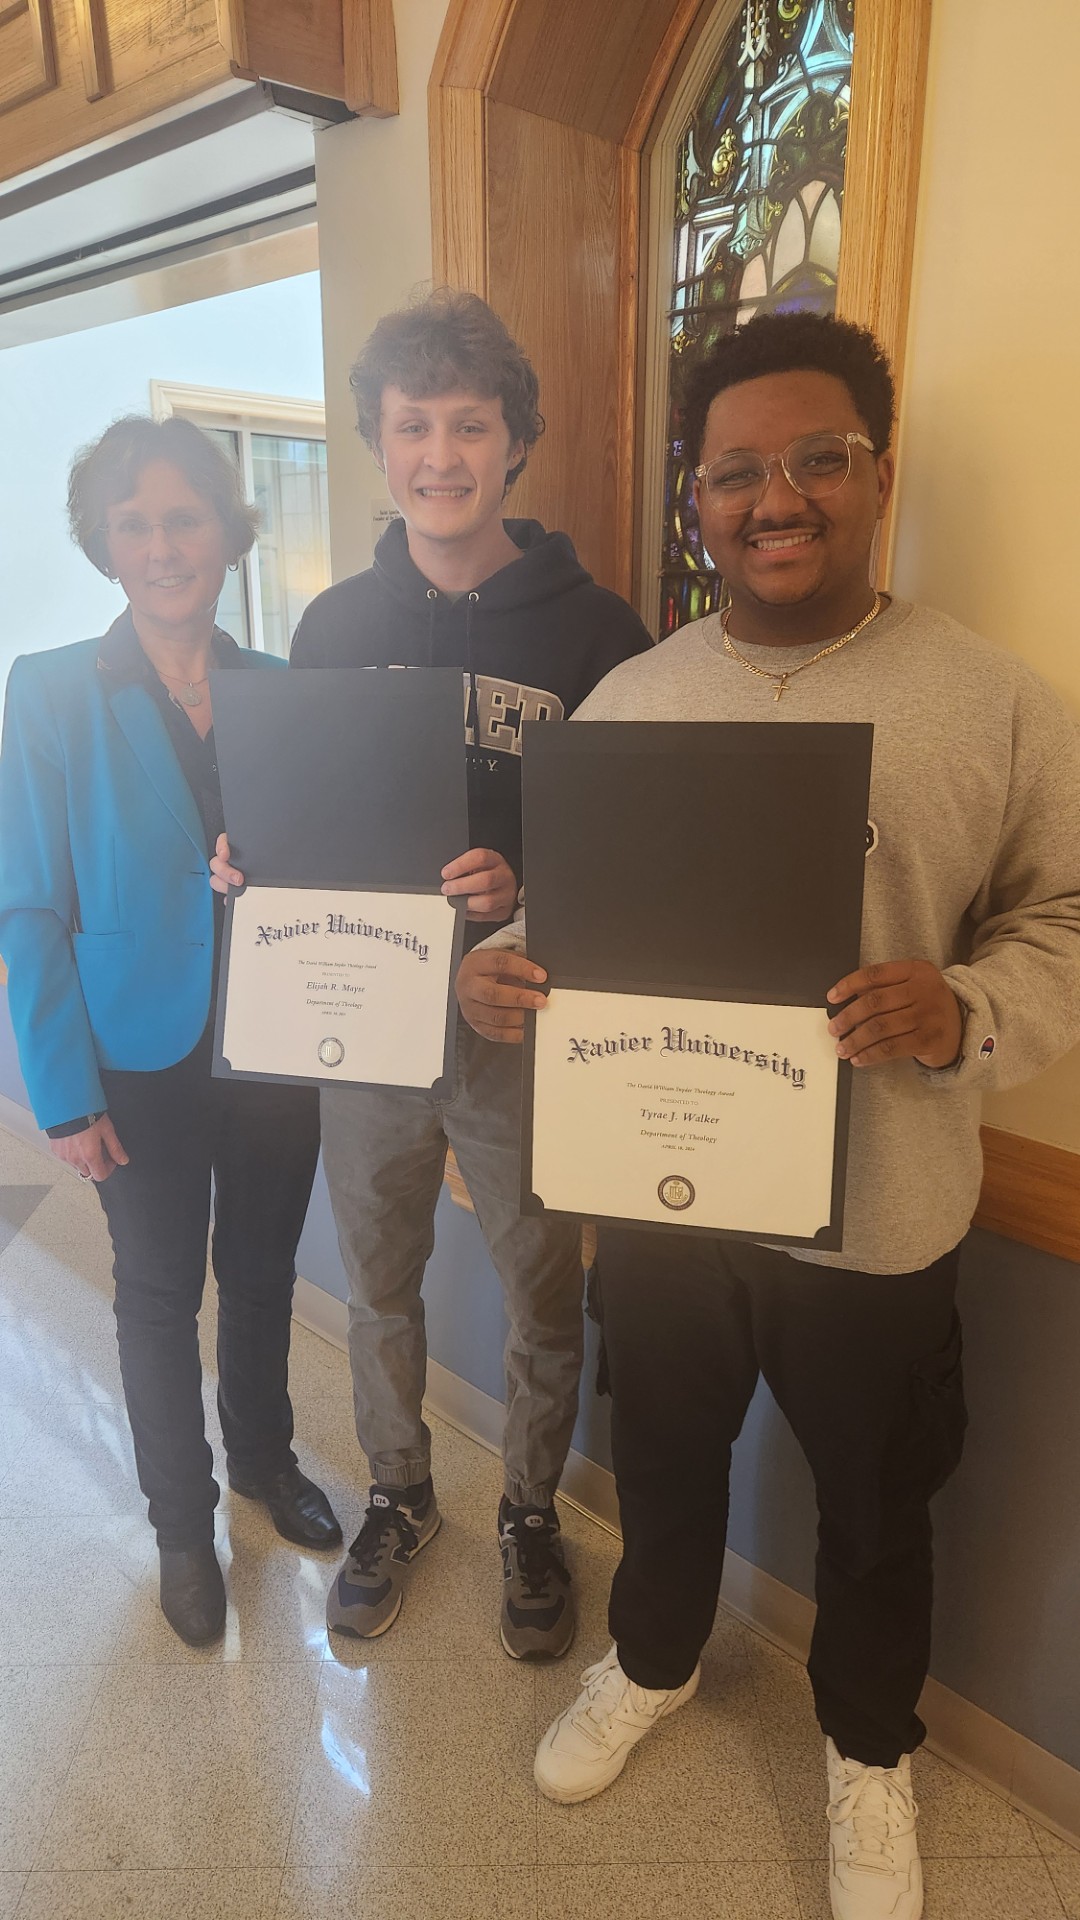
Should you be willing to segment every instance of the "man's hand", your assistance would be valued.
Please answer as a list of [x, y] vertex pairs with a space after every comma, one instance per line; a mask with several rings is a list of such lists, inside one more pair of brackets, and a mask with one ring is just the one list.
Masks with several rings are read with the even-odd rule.
[[464, 957], [456, 981], [457, 997], [465, 1020], [484, 1038], [518, 1046], [523, 1042], [525, 1009], [542, 1010], [546, 1005], [546, 996], [528, 987], [547, 978], [545, 971], [522, 955], [506, 950], [479, 948]]
[[217, 838], [214, 857], [210, 860], [210, 884], [213, 890], [226, 895], [231, 886], [238, 887], [244, 885], [244, 875], [230, 864], [231, 857], [229, 843], [225, 833], [221, 833]]
[[960, 1005], [939, 969], [925, 960], [914, 959], [871, 965], [843, 978], [826, 995], [830, 1002], [851, 1001], [829, 1021], [829, 1031], [837, 1040], [837, 1053], [857, 1067], [875, 1066], [911, 1056], [930, 1069], [952, 1066], [961, 1050], [963, 1019]]
[[101, 1182], [109, 1178], [115, 1167], [128, 1165], [128, 1157], [107, 1114], [102, 1114], [91, 1126], [76, 1134], [50, 1140], [49, 1145], [53, 1154], [83, 1178]]
[[502, 922], [511, 918], [517, 898], [518, 885], [515, 875], [502, 855], [492, 849], [472, 849], [449, 863], [441, 871], [443, 895], [449, 897], [467, 895], [467, 918], [473, 921]]

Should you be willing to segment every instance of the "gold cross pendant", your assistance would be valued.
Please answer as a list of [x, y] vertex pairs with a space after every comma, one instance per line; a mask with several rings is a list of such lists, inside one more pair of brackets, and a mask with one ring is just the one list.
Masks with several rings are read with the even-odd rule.
[[779, 702], [785, 689], [788, 677], [788, 673], [784, 673], [780, 678], [775, 690], [774, 701]]

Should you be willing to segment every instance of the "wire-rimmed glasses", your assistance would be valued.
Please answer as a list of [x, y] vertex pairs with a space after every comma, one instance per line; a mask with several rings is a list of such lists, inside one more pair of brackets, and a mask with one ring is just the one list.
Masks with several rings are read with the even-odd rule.
[[150, 545], [154, 531], [160, 527], [170, 545], [186, 546], [198, 541], [218, 517], [214, 513], [202, 514], [189, 510], [179, 509], [166, 514], [161, 522], [152, 523], [143, 515], [132, 512], [122, 512], [106, 522], [100, 530], [106, 535], [113, 546], [126, 551], [143, 551]]
[[695, 477], [706, 490], [711, 505], [721, 512], [740, 513], [753, 510], [765, 494], [774, 465], [779, 463], [790, 486], [806, 499], [820, 499], [839, 490], [850, 476], [853, 446], [857, 444], [874, 454], [873, 442], [860, 432], [837, 433], [822, 432], [798, 436], [785, 450], [766, 458], [751, 450], [731, 450], [706, 465], [695, 467]]

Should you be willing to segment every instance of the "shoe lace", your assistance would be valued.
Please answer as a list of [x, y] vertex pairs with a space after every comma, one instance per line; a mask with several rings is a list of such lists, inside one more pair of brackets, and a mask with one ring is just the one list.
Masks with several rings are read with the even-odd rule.
[[646, 1712], [649, 1704], [645, 1690], [628, 1678], [616, 1662], [608, 1659], [585, 1670], [581, 1676], [587, 1700], [583, 1699], [572, 1715], [572, 1725], [594, 1744], [603, 1745], [616, 1712], [628, 1699], [635, 1711]]
[[853, 1767], [847, 1773], [845, 1786], [830, 1802], [828, 1811], [830, 1822], [835, 1826], [850, 1825], [852, 1836], [847, 1845], [848, 1865], [868, 1871], [894, 1872], [893, 1847], [895, 1840], [914, 1830], [918, 1814], [918, 1806], [912, 1793], [895, 1771], [879, 1767]]
[[502, 1538], [504, 1546], [509, 1550], [516, 1550], [519, 1570], [526, 1597], [535, 1600], [544, 1600], [550, 1598], [552, 1578], [563, 1569], [553, 1545], [553, 1535], [550, 1528], [516, 1529], [511, 1522], [503, 1527]]
[[362, 1575], [370, 1575], [385, 1549], [389, 1535], [394, 1531], [403, 1545], [411, 1551], [417, 1546], [417, 1534], [410, 1520], [401, 1508], [393, 1506], [380, 1509], [370, 1506], [366, 1514], [360, 1530], [350, 1547], [348, 1556]]

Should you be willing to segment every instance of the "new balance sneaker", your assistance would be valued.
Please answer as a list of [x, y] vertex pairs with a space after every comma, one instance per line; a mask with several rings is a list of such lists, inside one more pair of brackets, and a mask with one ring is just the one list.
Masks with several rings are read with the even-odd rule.
[[565, 1655], [573, 1641], [576, 1621], [569, 1572], [566, 1567], [556, 1509], [511, 1504], [504, 1495], [499, 1508], [499, 1532], [504, 1578], [500, 1633], [503, 1648], [514, 1659], [553, 1660]]
[[582, 1673], [583, 1690], [573, 1705], [551, 1725], [540, 1744], [533, 1767], [536, 1784], [548, 1798], [566, 1804], [580, 1802], [601, 1792], [619, 1776], [634, 1745], [664, 1717], [691, 1699], [699, 1687], [700, 1665], [682, 1686], [674, 1689], [647, 1689], [631, 1681], [621, 1668], [614, 1645], [602, 1661]]
[[916, 1834], [918, 1808], [912, 1792], [910, 1756], [904, 1755], [896, 1767], [888, 1769], [843, 1759], [830, 1738], [826, 1744], [829, 1785], [830, 1859], [830, 1895], [834, 1920], [919, 1920], [923, 1913], [923, 1883]]
[[327, 1622], [329, 1629], [362, 1638], [376, 1638], [391, 1627], [401, 1608], [408, 1566], [419, 1550], [435, 1536], [441, 1523], [430, 1477], [424, 1484], [423, 1493], [407, 1502], [402, 1491], [373, 1484], [363, 1524], [328, 1595]]

